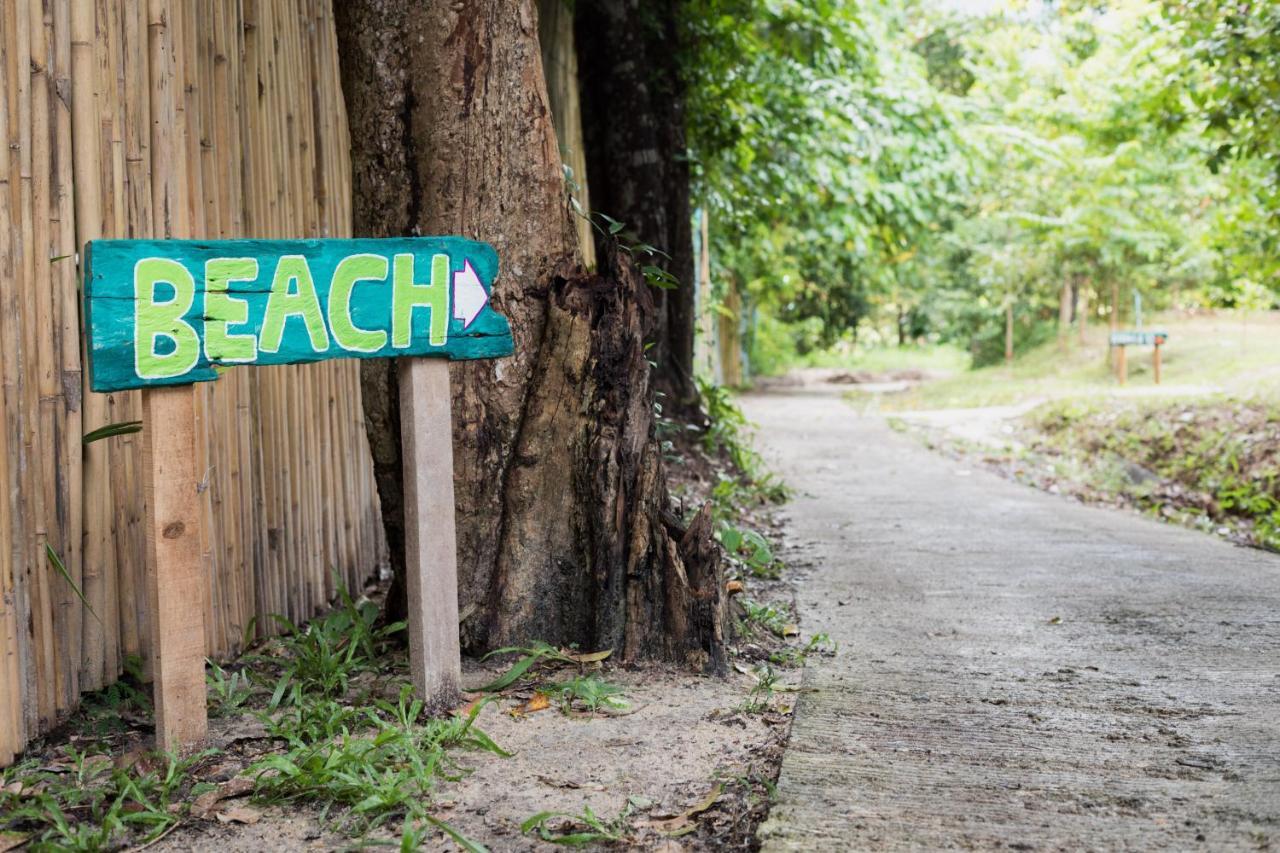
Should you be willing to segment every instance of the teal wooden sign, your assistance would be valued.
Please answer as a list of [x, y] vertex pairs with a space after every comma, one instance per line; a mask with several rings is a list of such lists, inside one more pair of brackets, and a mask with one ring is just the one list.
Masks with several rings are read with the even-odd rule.
[[455, 237], [294, 240], [97, 240], [85, 248], [84, 312], [92, 390], [102, 392], [215, 380], [222, 365], [303, 363], [339, 358], [375, 358], [411, 356], [475, 359], [500, 357], [512, 353], [511, 327], [488, 302], [499, 261], [491, 245]]
[[1163, 345], [1168, 339], [1168, 334], [1163, 331], [1118, 331], [1110, 334], [1110, 346], [1148, 346]]

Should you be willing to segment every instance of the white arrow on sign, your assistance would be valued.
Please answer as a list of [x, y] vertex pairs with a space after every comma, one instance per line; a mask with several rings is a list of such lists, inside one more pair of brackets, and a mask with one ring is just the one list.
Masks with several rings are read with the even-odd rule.
[[453, 274], [453, 306], [452, 310], [454, 318], [464, 321], [464, 329], [470, 326], [489, 301], [489, 295], [485, 290], [476, 272], [468, 260], [464, 260], [464, 269]]

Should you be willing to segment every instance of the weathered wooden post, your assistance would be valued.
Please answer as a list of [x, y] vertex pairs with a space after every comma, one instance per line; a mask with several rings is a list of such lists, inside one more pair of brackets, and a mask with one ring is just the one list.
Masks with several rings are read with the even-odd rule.
[[146, 510], [147, 596], [150, 627], [157, 747], [173, 752], [203, 739], [207, 730], [204, 617], [206, 582], [201, 570], [199, 491], [193, 444], [195, 429], [193, 392], [190, 386], [148, 388], [143, 391], [143, 481]]
[[1163, 339], [1157, 338], [1155, 341], [1153, 351], [1153, 370], [1154, 384], [1160, 384], [1161, 378], [1161, 347], [1163, 343]]
[[1127, 380], [1127, 344], [1120, 344], [1115, 346], [1116, 352], [1116, 376], [1119, 384], [1123, 386]]
[[411, 677], [418, 695], [437, 707], [452, 703], [460, 694], [460, 657], [455, 538], [450, 378], [447, 361], [427, 359], [402, 359], [398, 365], [404, 493], [405, 564]]
[[411, 661], [414, 685], [427, 703], [438, 708], [456, 698], [460, 671], [448, 359], [496, 358], [512, 353], [510, 325], [489, 306], [489, 290], [498, 268], [497, 255], [489, 245], [459, 238], [430, 238], [266, 241], [110, 240], [91, 242], [85, 249], [84, 320], [92, 391], [101, 392], [143, 388], [148, 548], [152, 561], [147, 586], [153, 626], [158, 740], [162, 748], [175, 750], [199, 740], [205, 732], [203, 608], [205, 580], [200, 574], [199, 523], [191, 383], [215, 380], [220, 369], [237, 365], [302, 363], [338, 358], [399, 357], [404, 447], [406, 533]]

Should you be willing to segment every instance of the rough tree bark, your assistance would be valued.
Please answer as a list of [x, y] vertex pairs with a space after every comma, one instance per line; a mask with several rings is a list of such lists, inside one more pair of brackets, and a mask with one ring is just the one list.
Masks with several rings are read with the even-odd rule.
[[[533, 0], [352, 0], [336, 5], [344, 90], [351, 126], [356, 234], [456, 234], [492, 242], [502, 261], [493, 302], [512, 324], [516, 354], [507, 360], [452, 365], [460, 601], [464, 648], [474, 651], [535, 639], [617, 649], [621, 658], [659, 657], [714, 668], [721, 664], [724, 617], [722, 572], [708, 514], [700, 514], [687, 529], [671, 514], [660, 449], [654, 433], [653, 395], [644, 344], [657, 315], [651, 292], [628, 259], [606, 245], [594, 275], [581, 269], [544, 85]], [[400, 560], [399, 453], [394, 368], [384, 361], [364, 373], [365, 409], [392, 551]]]
[[659, 313], [651, 355], [658, 366], [658, 383], [677, 408], [688, 410], [697, 405], [697, 393], [693, 378], [696, 281], [694, 275], [689, 167], [685, 126], [685, 83], [680, 68], [680, 0], [595, 0], [575, 4], [588, 182], [594, 209], [624, 223], [641, 240], [671, 255], [660, 263], [680, 282], [676, 289], [654, 291]]

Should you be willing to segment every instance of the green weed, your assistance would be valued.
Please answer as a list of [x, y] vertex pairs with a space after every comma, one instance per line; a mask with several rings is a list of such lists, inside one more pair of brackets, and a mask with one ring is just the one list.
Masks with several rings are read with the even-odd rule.
[[[72, 760], [67, 772], [55, 772], [28, 761], [5, 772], [0, 790], [0, 829], [29, 835], [29, 848], [33, 851], [95, 851], [148, 842], [163, 834], [182, 818], [186, 810], [182, 795], [190, 768], [217, 752], [207, 751], [182, 760], [159, 753], [145, 756], [127, 768], [116, 768], [108, 756], [70, 750], [67, 756]], [[11, 790], [13, 781], [21, 781], [20, 791]]]
[[777, 691], [779, 677], [772, 667], [767, 664], [754, 669], [754, 675], [756, 682], [749, 693], [741, 708], [743, 712], [751, 714], [763, 713], [771, 707], [773, 699]]
[[540, 691], [558, 701], [562, 711], [567, 712], [577, 709], [592, 713], [602, 710], [611, 711], [627, 710], [631, 705], [623, 697], [623, 688], [607, 682], [594, 675], [580, 676], [568, 680], [547, 686]]
[[[598, 815], [587, 804], [579, 814], [560, 812], [541, 812], [530, 817], [521, 824], [521, 831], [526, 834], [533, 832], [543, 841], [568, 846], [582, 846], [601, 843], [616, 843], [626, 841], [631, 831], [630, 821], [636, 809], [634, 801], [630, 800], [619, 815], [611, 820]], [[554, 829], [551, 825], [557, 820], [561, 824]]]
[[771, 546], [765, 538], [754, 530], [740, 528], [726, 521], [722, 521], [717, 532], [717, 536], [730, 560], [754, 577], [776, 579], [782, 574], [782, 564], [774, 556]]
[[282, 675], [277, 683], [270, 702], [272, 708], [299, 702], [306, 693], [329, 697], [343, 696], [347, 691], [351, 680], [358, 673], [375, 669], [378, 661], [384, 657], [393, 636], [406, 627], [402, 622], [376, 627], [380, 608], [368, 599], [354, 600], [343, 587], [339, 596], [340, 606], [329, 614], [313, 620], [302, 629], [280, 615], [273, 618], [289, 632], [284, 641], [285, 659]]
[[147, 718], [153, 715], [152, 703], [144, 684], [143, 660], [135, 654], [125, 657], [123, 676], [102, 690], [86, 694], [81, 699], [80, 709], [77, 713], [77, 728], [88, 735], [101, 736], [126, 730], [129, 726], [124, 717], [130, 715]]
[[740, 602], [744, 610], [744, 616], [741, 627], [744, 634], [752, 634], [757, 626], [765, 629], [779, 638], [784, 638], [795, 634], [795, 629], [789, 620], [789, 614], [771, 605], [762, 604], [748, 598], [742, 597]]
[[[707, 424], [702, 437], [703, 450], [710, 455], [725, 454], [736, 470], [736, 491], [734, 503], [739, 506], [784, 502], [791, 493], [777, 477], [767, 472], [762, 459], [751, 446], [748, 434], [749, 423], [741, 409], [735, 404], [729, 389], [699, 378], [698, 385], [707, 419]], [[712, 496], [720, 506], [728, 495]]]
[[815, 655], [834, 656], [837, 650], [837, 644], [825, 633], [820, 633], [813, 636], [803, 645], [795, 646], [789, 646], [771, 653], [769, 657], [770, 662], [781, 666], [794, 667], [804, 665], [810, 657]]
[[207, 660], [209, 671], [206, 677], [208, 706], [210, 716], [217, 717], [231, 716], [241, 711], [252, 696], [254, 689], [248, 669], [228, 671], [211, 660]]
[[[337, 712], [330, 699], [317, 703], [327, 711], [318, 719], [305, 720], [301, 734], [280, 725], [273, 734], [285, 734], [286, 751], [260, 759], [246, 771], [255, 779], [255, 795], [266, 802], [283, 803], [302, 801], [322, 803], [325, 816], [333, 805], [348, 808], [340, 824], [344, 831], [363, 834], [381, 826], [394, 817], [435, 825], [428, 812], [438, 780], [456, 780], [467, 772], [448, 755], [449, 748], [484, 750], [501, 756], [509, 755], [473, 724], [483, 705], [477, 704], [466, 717], [423, 719], [424, 703], [411, 697], [411, 688], [405, 686], [397, 703], [378, 701], [373, 708]], [[304, 713], [305, 705], [294, 712]]]

